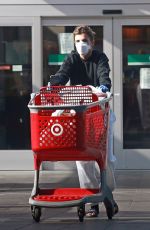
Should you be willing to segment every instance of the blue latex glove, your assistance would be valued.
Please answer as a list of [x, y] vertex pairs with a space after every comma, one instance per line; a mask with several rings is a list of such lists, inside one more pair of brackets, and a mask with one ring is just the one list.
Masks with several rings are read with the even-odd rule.
[[104, 85], [100, 85], [99, 89], [100, 89], [101, 92], [105, 93], [109, 91], [109, 89]]

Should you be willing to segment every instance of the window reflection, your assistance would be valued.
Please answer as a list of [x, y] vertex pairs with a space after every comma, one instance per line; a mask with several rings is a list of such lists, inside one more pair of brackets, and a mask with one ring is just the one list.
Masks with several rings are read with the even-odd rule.
[[[149, 97], [150, 99], [150, 84], [148, 83], [149, 79], [147, 74], [150, 69], [150, 45], [149, 47], [150, 41], [150, 26], [124, 26], [123, 29], [123, 138], [123, 142], [124, 148], [150, 148], [150, 144], [149, 140], [150, 136], [150, 112], [149, 108], [150, 102]], [[144, 69], [145, 69], [147, 77], [148, 78], [144, 77], [146, 82], [144, 88], [141, 84], [142, 79], [144, 75]]]
[[0, 27], [0, 46], [1, 50], [0, 55], [0, 149], [26, 149], [30, 148], [30, 140], [29, 117], [29, 112], [27, 107], [32, 89], [32, 79], [31, 46], [31, 27]]

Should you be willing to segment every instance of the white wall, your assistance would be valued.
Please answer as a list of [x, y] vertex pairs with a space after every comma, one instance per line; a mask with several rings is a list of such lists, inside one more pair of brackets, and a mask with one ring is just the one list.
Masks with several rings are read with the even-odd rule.
[[[142, 6], [140, 5], [129, 5], [131, 6], [125, 5], [120, 6], [112, 5], [103, 5], [103, 8], [99, 5], [87, 5], [54, 5], [41, 5], [35, 5], [37, 6], [31, 5], [7, 5], [0, 5], [0, 16], [7, 17], [16, 17], [14, 16], [21, 17], [27, 17], [25, 16], [32, 17], [36, 17], [40, 16], [45, 17], [64, 17], [62, 18], [69, 17], [80, 17], [78, 16], [85, 17], [93, 17], [91, 18], [100, 17], [107, 18], [112, 16], [119, 17], [123, 17], [144, 16], [150, 16], [150, 4], [146, 4]], [[122, 10], [122, 14], [121, 15], [117, 15], [113, 14], [105, 15], [103, 14], [103, 10]]]
[[[150, 16], [150, 0], [91, 0], [36, 0], [0, 0], [0, 16], [31, 16], [58, 17], [71, 17], [76, 16], [74, 17], [83, 16], [98, 17], [103, 16], [103, 10], [114, 9], [122, 9], [122, 16]], [[112, 17], [112, 15], [104, 15], [108, 17]]]
[[99, 5], [104, 4], [108, 5], [107, 4], [111, 5], [110, 4], [114, 5], [113, 4], [117, 5], [116, 4], [122, 5], [125, 4], [129, 4], [129, 5], [133, 4], [137, 4], [139, 3], [144, 5], [145, 3], [149, 4], [150, 2], [149, 0], [91, 0], [72, 0], [0, 0], [0, 5], [5, 5], [14, 4], [21, 5], [21, 4], [25, 5], [29, 5], [36, 4], [34, 5], [42, 4], [40, 5], [49, 4], [55, 5], [62, 4], [72, 4], [70, 5], [75, 4], [73, 5], [80, 4], [78, 5], [84, 4], [82, 5], [91, 4], [97, 4]]

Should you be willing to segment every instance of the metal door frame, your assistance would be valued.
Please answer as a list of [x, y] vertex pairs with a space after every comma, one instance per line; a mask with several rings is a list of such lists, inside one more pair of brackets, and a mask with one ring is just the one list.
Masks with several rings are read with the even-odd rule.
[[122, 55], [122, 26], [127, 25], [150, 25], [150, 19], [141, 18], [131, 19], [133, 18], [125, 19], [121, 19], [117, 18], [113, 20], [113, 49], [114, 77], [114, 111], [115, 113], [117, 118], [114, 129], [114, 151], [117, 158], [117, 168], [122, 169], [150, 169], [150, 150], [148, 149], [123, 149], [123, 98], [122, 75], [123, 77]]
[[[110, 77], [112, 80], [112, 84], [113, 84], [113, 80], [112, 78], [113, 74], [113, 61], [112, 57], [113, 53], [112, 42], [113, 42], [112, 35], [112, 19], [110, 18], [98, 18], [94, 19], [84, 18], [74, 18], [70, 17], [72, 18], [62, 18], [56, 19], [44, 18], [42, 21], [42, 26], [76, 26], [82, 24], [92, 26], [92, 25], [97, 26], [103, 26], [103, 51], [107, 56], [109, 60], [110, 70], [111, 68]], [[68, 165], [67, 163], [63, 162], [59, 162], [59, 164], [57, 163], [54, 165], [53, 165], [49, 163], [48, 164], [43, 164], [43, 169], [47, 169], [52, 170], [55, 168], [61, 170], [68, 170], [68, 167], [70, 171], [71, 170], [76, 167], [75, 164]], [[113, 106], [112, 102], [111, 105], [112, 106]]]

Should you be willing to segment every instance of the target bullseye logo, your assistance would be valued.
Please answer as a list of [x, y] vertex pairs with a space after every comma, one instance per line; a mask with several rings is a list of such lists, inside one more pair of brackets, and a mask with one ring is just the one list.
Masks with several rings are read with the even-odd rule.
[[51, 128], [51, 131], [54, 136], [58, 136], [62, 135], [63, 131], [63, 127], [59, 124], [53, 124]]

